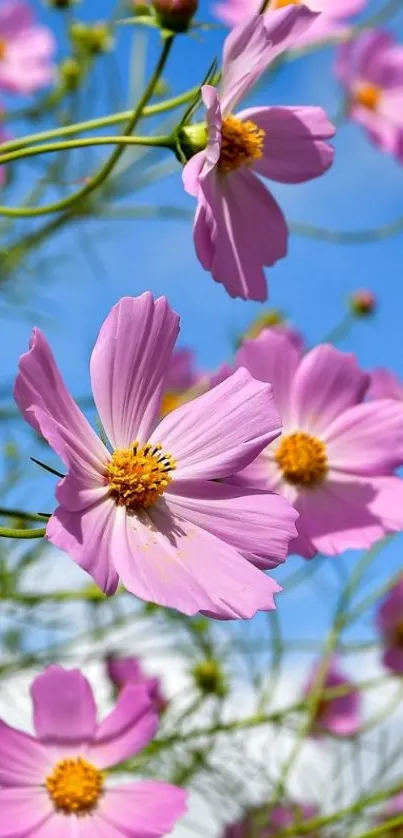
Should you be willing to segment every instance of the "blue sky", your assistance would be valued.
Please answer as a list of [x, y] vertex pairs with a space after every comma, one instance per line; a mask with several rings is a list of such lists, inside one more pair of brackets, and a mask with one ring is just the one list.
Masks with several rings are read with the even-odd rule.
[[[159, 220], [84, 222], [58, 236], [29, 261], [30, 273], [12, 282], [0, 307], [1, 327], [0, 355], [1, 389], [9, 387], [33, 325], [41, 323], [73, 394], [89, 393], [88, 357], [102, 321], [117, 298], [150, 289], [156, 294], [165, 294], [182, 319], [181, 344], [194, 348], [200, 368], [213, 368], [231, 355], [234, 334], [241, 332], [262, 309], [258, 304], [235, 301], [201, 269], [194, 254], [190, 221]], [[340, 347], [356, 353], [365, 369], [380, 365], [390, 366], [403, 376], [403, 354], [401, 350], [401, 321], [403, 308], [402, 235], [368, 245], [342, 246], [291, 236], [289, 256], [268, 272], [270, 295], [268, 305], [282, 309], [293, 323], [304, 332], [308, 345], [318, 342], [345, 316], [347, 295], [360, 286], [371, 289], [379, 299], [379, 311], [373, 319], [358, 322]], [[288, 219], [337, 230], [359, 230], [383, 225], [403, 215], [403, 169], [371, 146], [357, 126], [342, 125], [335, 140], [336, 154], [334, 168], [321, 179], [299, 186], [272, 186]], [[332, 74], [332, 50], [286, 65], [254, 101], [263, 104], [316, 104], [324, 106], [331, 115], [338, 112], [340, 95]], [[128, 106], [126, 77], [131, 32], [127, 28], [118, 33], [117, 62], [108, 56], [79, 104], [80, 119]], [[212, 58], [219, 53], [225, 30], [218, 29], [189, 38], [179, 38], [166, 74], [173, 92], [181, 91], [201, 80]], [[163, 204], [194, 209], [193, 199], [183, 194], [179, 167], [172, 161], [172, 175], [149, 188], [124, 199], [130, 206]], [[19, 495], [32, 508], [32, 486], [43, 504], [52, 504], [51, 484], [27, 463], [27, 474], [31, 477]], [[3, 200], [15, 205], [40, 170], [22, 164], [15, 182]], [[111, 12], [112, 0], [85, 0], [76, 12], [83, 18], [98, 19]], [[83, 174], [107, 152], [79, 153], [72, 162], [71, 181]], [[377, 572], [381, 577], [400, 564], [399, 552], [391, 546]], [[148, 59], [150, 67], [157, 53], [157, 33], [150, 32]], [[58, 16], [36, 3], [42, 19], [54, 27]], [[391, 27], [403, 41], [403, 11]], [[14, 234], [29, 230], [29, 223], [16, 221]], [[202, 4], [199, 19], [208, 17], [208, 4]], [[22, 133], [26, 125], [15, 123], [12, 131]], [[369, 3], [369, 11], [385, 4]], [[26, 445], [26, 436], [17, 435]], [[287, 611], [294, 607], [290, 598]]]

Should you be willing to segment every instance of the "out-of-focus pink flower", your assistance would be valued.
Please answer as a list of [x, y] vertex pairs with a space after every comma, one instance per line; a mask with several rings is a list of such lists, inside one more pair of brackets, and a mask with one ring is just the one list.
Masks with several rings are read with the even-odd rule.
[[27, 421], [45, 437], [67, 467], [68, 473], [57, 485], [56, 494], [59, 505], [47, 523], [47, 538], [86, 570], [106, 593], [114, 594], [119, 581], [136, 596], [192, 615], [200, 611], [222, 618], [249, 618], [259, 610], [273, 609], [278, 585], [254, 566], [272, 568], [286, 557], [289, 540], [295, 536], [295, 512], [286, 499], [271, 493], [226, 485], [225, 478], [247, 466], [282, 430], [269, 386], [253, 379], [246, 370], [238, 370], [215, 388], [175, 410], [159, 421], [165, 378], [179, 330], [179, 319], [163, 297], [156, 300], [147, 292], [136, 298], [123, 298], [110, 312], [100, 331], [89, 365], [96, 408], [113, 453], [98, 437], [66, 389], [47, 342], [38, 328], [34, 331], [29, 351], [21, 357], [14, 398]]
[[387, 369], [379, 368], [373, 371], [370, 375], [370, 386], [367, 394], [369, 398], [376, 399], [381, 399], [388, 398], [403, 401], [403, 383], [396, 374]]
[[[382, 813], [376, 820], [376, 824], [382, 824], [399, 816], [403, 816], [403, 791], [402, 791], [391, 799], [384, 808]], [[386, 831], [382, 832], [383, 838], [402, 838], [403, 832], [403, 822], [402, 824], [391, 828]]]
[[[223, 834], [223, 838], [275, 838], [277, 831], [300, 825], [310, 820], [318, 815], [318, 808], [312, 804], [292, 802], [290, 801], [274, 807], [261, 807], [251, 811], [241, 820], [226, 827]], [[314, 835], [310, 832], [306, 838]]]
[[[340, 671], [337, 659], [333, 657], [328, 663], [324, 678], [320, 682], [323, 690], [341, 687], [352, 688], [346, 694], [338, 697], [320, 699], [312, 726], [312, 732], [315, 736], [327, 732], [335, 736], [343, 737], [355, 735], [360, 727], [360, 692], [354, 688], [353, 682]], [[314, 668], [305, 689], [305, 695], [309, 696], [315, 688], [321, 675], [322, 662], [319, 662]]]
[[106, 659], [106, 664], [108, 676], [117, 690], [120, 690], [128, 684], [135, 684], [139, 685], [144, 684], [148, 692], [150, 699], [155, 710], [160, 713], [166, 709], [168, 702], [162, 691], [160, 678], [156, 676], [149, 676], [144, 673], [139, 659], [133, 656], [121, 657], [110, 655]]
[[336, 67], [336, 74], [344, 87], [348, 101], [350, 118], [364, 128], [371, 141], [384, 151], [396, 157], [399, 162], [403, 163], [403, 45], [396, 44], [391, 34], [380, 30], [365, 31], [354, 41], [348, 42], [340, 47]]
[[152, 739], [158, 726], [158, 717], [151, 707], [146, 687], [130, 685], [122, 691], [114, 708], [101, 722], [97, 722], [95, 702], [89, 683], [79, 670], [67, 670], [52, 665], [34, 681], [31, 689], [36, 736], [31, 736], [0, 721], [0, 836], [29, 836], [33, 838], [60, 838], [74, 835], [78, 838], [112, 835], [116, 838], [135, 838], [139, 835], [150, 838], [167, 834], [185, 811], [186, 792], [166, 783], [149, 780], [109, 786], [105, 771], [137, 753]]
[[336, 133], [321, 107], [255, 107], [233, 114], [233, 110], [273, 60], [285, 50], [311, 22], [313, 15], [303, 6], [291, 6], [266, 16], [256, 15], [236, 27], [225, 41], [220, 91], [210, 85], [202, 86], [202, 97], [207, 110], [208, 145], [193, 155], [184, 168], [183, 179], [186, 191], [197, 198], [198, 203], [194, 225], [194, 240], [196, 253], [204, 269], [208, 270], [217, 282], [223, 283], [231, 296], [263, 301], [268, 297], [263, 267], [272, 265], [287, 253], [288, 230], [284, 217], [276, 201], [257, 176], [262, 175], [280, 183], [297, 184], [317, 177], [330, 168], [335, 150], [325, 141]]
[[398, 674], [403, 674], [403, 576], [391, 589], [380, 606], [376, 618], [376, 623], [379, 630], [382, 634], [384, 643], [383, 664], [391, 671]]
[[274, 309], [265, 311], [254, 320], [243, 335], [240, 342], [244, 340], [258, 337], [266, 328], [278, 330], [281, 333], [287, 334], [289, 338], [298, 349], [302, 349], [304, 345], [304, 339], [301, 333], [296, 329], [290, 326], [279, 311]]
[[377, 300], [374, 294], [370, 290], [364, 289], [360, 289], [353, 293], [350, 298], [350, 306], [352, 313], [359, 317], [363, 317], [371, 315], [375, 312], [377, 305]]
[[[345, 27], [350, 17], [363, 10], [368, 0], [304, 0], [303, 4], [312, 11], [319, 14], [306, 31], [301, 34], [295, 47], [305, 46], [341, 32]], [[260, 0], [223, 0], [212, 7], [216, 17], [231, 27], [245, 20], [254, 12], [258, 11], [261, 5]], [[279, 8], [302, 5], [302, 0], [269, 0], [266, 14], [269, 15]]]
[[272, 383], [275, 401], [283, 422], [283, 435], [236, 478], [236, 482], [282, 492], [300, 513], [297, 523], [298, 537], [290, 546], [290, 551], [310, 559], [318, 552], [327, 555], [336, 555], [348, 549], [368, 548], [389, 532], [403, 529], [403, 480], [393, 473], [403, 462], [403, 404], [387, 399], [363, 402], [370, 378], [361, 371], [354, 356], [340, 351], [329, 345], [320, 345], [303, 355], [286, 336], [267, 329], [255, 340], [246, 341], [236, 355], [236, 366], [247, 368], [255, 378]]
[[47, 85], [53, 80], [54, 68], [52, 61], [56, 46], [52, 32], [46, 27], [35, 24], [31, 7], [23, 0], [2, 0], [0, 7], [0, 87], [12, 92], [22, 94], [30, 94]]
[[186, 397], [186, 393], [197, 383], [202, 374], [196, 370], [194, 354], [190, 349], [184, 348], [174, 350], [170, 365], [167, 371], [165, 383], [166, 389], [163, 396], [161, 411], [162, 415], [165, 415], [188, 399]]

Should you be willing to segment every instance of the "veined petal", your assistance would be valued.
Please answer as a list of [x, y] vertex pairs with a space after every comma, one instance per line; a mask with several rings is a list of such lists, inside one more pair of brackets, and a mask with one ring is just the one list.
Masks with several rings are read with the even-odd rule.
[[265, 329], [257, 338], [244, 341], [236, 356], [236, 365], [245, 367], [251, 374], [256, 379], [270, 383], [273, 389], [273, 396], [276, 407], [279, 411], [283, 424], [287, 424], [289, 419], [292, 386], [295, 375], [303, 353], [296, 348], [287, 333], [272, 329]]
[[286, 558], [289, 543], [296, 535], [295, 521], [298, 515], [285, 498], [279, 495], [236, 486], [208, 481], [179, 481], [173, 485], [169, 495], [169, 507], [175, 515], [188, 521], [209, 532], [231, 545], [244, 554], [254, 556], [254, 563], [264, 568], [275, 567]]
[[335, 419], [327, 429], [325, 436], [329, 461], [332, 469], [359, 475], [379, 476], [389, 474], [403, 464], [403, 404], [396, 400], [382, 399], [354, 406]]
[[126, 838], [157, 838], [170, 832], [178, 819], [185, 813], [187, 792], [183, 789], [165, 783], [152, 780], [133, 782], [113, 788], [109, 788], [99, 807], [101, 817], [110, 825], [117, 828]]
[[273, 594], [279, 590], [279, 586], [255, 567], [231, 546], [198, 526], [174, 515], [170, 509], [168, 501], [159, 501], [145, 513], [134, 516], [128, 516], [121, 512], [120, 517], [121, 526], [115, 532], [114, 550], [116, 557], [116, 566], [123, 584], [132, 593], [145, 600], [176, 609], [190, 616], [203, 610], [222, 619], [251, 618], [259, 610], [270, 610], [275, 608]]
[[46, 745], [63, 744], [78, 746], [91, 740], [95, 734], [96, 724], [96, 708], [90, 684], [78, 669], [67, 670], [53, 664], [34, 680], [31, 689], [31, 693], [34, 709], [34, 720], [37, 736]]
[[117, 508], [115, 502], [109, 497], [93, 506], [76, 512], [71, 512], [60, 506], [54, 512], [47, 525], [46, 536], [53, 545], [68, 553], [76, 563], [89, 573], [102, 590], [109, 595], [115, 593], [119, 581], [114, 565], [110, 547], [110, 543], [116, 520]]
[[52, 815], [53, 809], [50, 799], [45, 789], [39, 787], [40, 780], [37, 788], [0, 788], [0, 838], [24, 838], [36, 835], [36, 829]]
[[51, 764], [51, 759], [46, 749], [33, 737], [19, 730], [13, 728], [0, 720], [0, 782], [1, 786], [26, 787], [40, 786], [49, 771]]
[[179, 318], [170, 308], [165, 298], [154, 299], [150, 292], [146, 292], [139, 297], [127, 297], [120, 300], [113, 308], [102, 326], [92, 354], [90, 366], [92, 386], [96, 405], [105, 431], [114, 449], [127, 448], [136, 439], [141, 445], [147, 441], [159, 411], [167, 370], [171, 362], [174, 345], [179, 331]]
[[129, 684], [121, 690], [114, 708], [98, 726], [94, 741], [87, 752], [87, 758], [102, 769], [118, 764], [132, 756], [148, 744], [155, 734], [159, 723], [159, 718], [153, 707], [147, 685], [139, 685]]
[[292, 184], [305, 182], [321, 175], [332, 165], [335, 150], [325, 140], [334, 136], [335, 128], [328, 118], [325, 111], [319, 107], [261, 107], [248, 109], [238, 113], [237, 117], [243, 121], [250, 120], [265, 132], [263, 148], [263, 156], [254, 162], [253, 169], [258, 173], [275, 181]]
[[150, 438], [150, 442], [162, 444], [164, 450], [172, 455], [177, 465], [173, 475], [174, 480], [201, 478], [205, 479], [227, 477], [244, 467], [254, 459], [266, 445], [278, 436], [281, 430], [281, 425], [274, 403], [270, 385], [258, 382], [244, 369], [240, 369], [214, 388], [173, 411], [163, 419]]

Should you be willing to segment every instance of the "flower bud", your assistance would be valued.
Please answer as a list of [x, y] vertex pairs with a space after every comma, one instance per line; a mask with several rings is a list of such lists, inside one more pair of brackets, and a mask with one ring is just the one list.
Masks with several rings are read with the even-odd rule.
[[192, 672], [195, 682], [200, 691], [207, 695], [215, 695], [222, 698], [227, 694], [228, 690], [223, 673], [218, 662], [212, 659], [206, 659], [194, 665]]
[[281, 311], [274, 309], [267, 309], [254, 320], [241, 338], [243, 339], [257, 338], [264, 329], [283, 324], [285, 319]]
[[195, 123], [182, 127], [178, 133], [178, 141], [180, 149], [186, 160], [188, 160], [200, 151], [205, 149], [207, 144], [208, 138], [207, 127], [206, 123]]
[[198, 0], [152, 0], [152, 4], [157, 16], [159, 23], [162, 28], [177, 32], [183, 32], [187, 30], [191, 21], [197, 10], [198, 6]]
[[113, 40], [108, 23], [100, 21], [90, 25], [80, 22], [76, 22], [71, 26], [70, 33], [71, 38], [74, 44], [79, 51], [88, 55], [95, 55], [106, 52], [113, 46]]
[[80, 0], [46, 0], [47, 5], [57, 10], [65, 10], [72, 7], [72, 6], [77, 4]]
[[350, 307], [352, 312], [355, 316], [362, 317], [373, 315], [377, 307], [377, 301], [375, 295], [370, 290], [364, 289], [360, 289], [353, 293], [350, 298]]
[[66, 90], [73, 90], [77, 88], [81, 77], [81, 66], [77, 60], [73, 58], [67, 58], [59, 64], [59, 75], [61, 83]]

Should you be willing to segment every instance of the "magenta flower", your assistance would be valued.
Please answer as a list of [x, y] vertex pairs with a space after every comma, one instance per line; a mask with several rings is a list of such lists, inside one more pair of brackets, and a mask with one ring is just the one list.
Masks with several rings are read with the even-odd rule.
[[356, 40], [340, 46], [336, 69], [336, 74], [344, 87], [349, 101], [349, 117], [364, 128], [370, 140], [384, 151], [396, 157], [399, 162], [403, 163], [403, 45], [396, 44], [389, 33], [377, 30], [363, 32]]
[[[312, 733], [316, 736], [326, 732], [338, 737], [348, 737], [356, 734], [360, 727], [360, 691], [354, 688], [353, 682], [340, 671], [337, 659], [333, 657], [329, 662], [323, 682], [323, 690], [341, 687], [352, 688], [344, 695], [333, 698], [321, 698], [317, 707], [312, 729]], [[319, 662], [314, 668], [305, 689], [305, 696], [309, 697], [320, 677], [322, 662]]]
[[183, 789], [152, 780], [109, 785], [105, 771], [139, 752], [153, 737], [158, 725], [158, 717], [152, 709], [145, 686], [128, 686], [122, 691], [114, 708], [101, 722], [97, 722], [95, 703], [89, 683], [79, 670], [66, 670], [57, 666], [51, 666], [34, 681], [31, 688], [36, 736], [31, 736], [0, 721], [0, 838], [107, 838], [153, 838], [169, 833], [176, 822], [184, 814], [186, 794]]
[[373, 399], [395, 399], [403, 402], [403, 382], [398, 378], [396, 374], [387, 369], [379, 368], [373, 371], [370, 376], [370, 384], [367, 396]]
[[[361, 11], [365, 6], [368, 0], [304, 0], [304, 5], [313, 12], [319, 13], [309, 28], [299, 36], [298, 42], [294, 46], [299, 47], [314, 43], [322, 39], [338, 33], [343, 30], [350, 17]], [[223, 0], [212, 7], [216, 17], [231, 27], [245, 20], [255, 11], [259, 10], [261, 3], [257, 0]], [[302, 5], [301, 0], [269, 0], [267, 11], [268, 15], [277, 9], [295, 5]]]
[[47, 343], [39, 329], [34, 330], [29, 352], [22, 356], [15, 388], [15, 399], [27, 421], [45, 437], [69, 470], [55, 489], [59, 505], [47, 524], [47, 538], [84, 568], [107, 594], [115, 593], [119, 580], [138, 597], [191, 614], [202, 611], [224, 618], [251, 617], [258, 611], [274, 608], [273, 595], [280, 587], [270, 578], [260, 573], [248, 558], [269, 569], [285, 558], [289, 541], [295, 534], [295, 512], [284, 498], [254, 489], [243, 489], [218, 482], [249, 464], [280, 433], [279, 417], [273, 406], [271, 388], [254, 380], [246, 370], [238, 370], [218, 386], [158, 421], [165, 380], [179, 328], [179, 319], [163, 297], [155, 301], [149, 291], [136, 298], [123, 298], [112, 310], [103, 324], [91, 357], [90, 370], [95, 403], [111, 452], [96, 434], [67, 391]]
[[403, 674], [403, 576], [393, 586], [386, 596], [379, 609], [376, 618], [377, 627], [383, 636], [384, 648], [383, 659], [383, 663], [386, 668], [395, 673], [401, 675]]
[[166, 709], [168, 702], [163, 694], [159, 677], [154, 677], [146, 675], [143, 670], [139, 659], [133, 656], [125, 657], [118, 657], [113, 655], [109, 655], [106, 661], [107, 673], [109, 678], [115, 687], [119, 691], [128, 684], [143, 685], [146, 687], [152, 704], [156, 712], [161, 713]]
[[281, 54], [310, 23], [313, 16], [304, 6], [293, 6], [276, 12], [268, 16], [256, 15], [236, 27], [225, 41], [220, 91], [209, 85], [202, 86], [203, 101], [207, 109], [208, 145], [194, 155], [185, 166], [183, 176], [185, 190], [198, 199], [194, 228], [194, 241], [197, 256], [204, 269], [209, 271], [217, 282], [223, 283], [231, 296], [263, 301], [268, 297], [263, 266], [270, 266], [286, 255], [288, 235], [287, 225], [278, 204], [259, 179], [260, 175], [282, 183], [300, 183], [319, 176], [329, 168], [333, 160], [334, 150], [325, 140], [334, 135], [335, 130], [320, 107], [255, 107], [233, 114], [233, 109], [275, 58]]
[[318, 552], [328, 555], [336, 555], [348, 549], [367, 548], [390, 532], [403, 529], [403, 480], [393, 473], [403, 462], [403, 404], [390, 400], [363, 402], [369, 381], [368, 376], [360, 370], [353, 355], [344, 353], [328, 345], [320, 345], [303, 355], [286, 336], [267, 329], [257, 339], [246, 341], [237, 353], [236, 362], [238, 366], [246, 367], [255, 378], [272, 383], [275, 401], [283, 422], [283, 434], [274, 445], [264, 451], [255, 462], [235, 478], [237, 483], [282, 492], [299, 512], [298, 537], [290, 546], [290, 551], [310, 559]]
[[46, 27], [40, 26], [35, 23], [31, 8], [24, 0], [2, 0], [0, 10], [0, 87], [12, 92], [22, 94], [30, 94], [47, 85], [52, 81], [54, 73], [52, 58], [56, 47], [54, 38], [50, 30]]
[[290, 801], [272, 808], [262, 807], [249, 811], [243, 819], [226, 827], [223, 834], [223, 838], [275, 838], [277, 831], [300, 825], [314, 818], [318, 813], [317, 807], [311, 804], [299, 803]]

